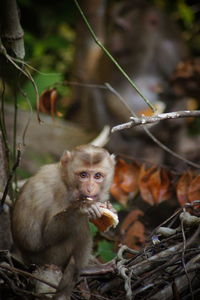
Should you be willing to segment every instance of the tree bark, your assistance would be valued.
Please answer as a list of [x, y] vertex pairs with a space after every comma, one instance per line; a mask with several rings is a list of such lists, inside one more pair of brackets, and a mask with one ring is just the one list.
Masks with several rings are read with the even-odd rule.
[[[12, 241], [10, 225], [10, 212], [7, 206], [3, 205], [3, 210], [0, 210], [0, 250], [6, 250], [11, 248]], [[2, 197], [3, 193], [7, 180], [8, 176], [7, 171], [7, 163], [6, 159], [5, 150], [3, 143], [2, 134], [0, 130], [0, 200]]]
[[24, 45], [24, 41], [23, 39], [24, 33], [20, 24], [19, 15], [16, 0], [1, 0], [0, 17], [0, 35], [1, 41], [3, 45], [6, 49], [8, 51], [12, 51], [16, 57], [23, 59], [25, 54]]

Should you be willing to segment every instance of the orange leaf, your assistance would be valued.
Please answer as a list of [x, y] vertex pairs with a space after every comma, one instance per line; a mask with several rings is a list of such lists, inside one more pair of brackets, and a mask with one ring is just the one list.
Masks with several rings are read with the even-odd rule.
[[164, 201], [169, 199], [171, 195], [170, 184], [170, 180], [168, 172], [163, 169], [159, 169], [154, 173], [152, 174], [151, 179], [149, 184], [150, 184], [152, 192], [154, 198], [154, 202], [158, 204]]
[[151, 177], [152, 173], [154, 173], [156, 169], [156, 167], [154, 166], [146, 170], [145, 167], [145, 165], [142, 165], [140, 173], [139, 182], [139, 186], [141, 195], [143, 199], [151, 205], [155, 204], [154, 203], [154, 199], [149, 187], [149, 178]]
[[138, 190], [139, 174], [140, 168], [136, 163], [128, 164], [125, 163], [124, 168], [122, 168], [123, 179], [121, 183], [120, 182], [120, 187], [126, 192], [128, 193], [133, 192], [137, 192]]
[[140, 174], [140, 190], [142, 198], [151, 205], [158, 204], [170, 198], [171, 194], [170, 187], [170, 180], [168, 172], [163, 169], [157, 169], [156, 167], [152, 167], [146, 170], [144, 166], [142, 166]]
[[189, 200], [188, 194], [189, 190], [189, 187], [191, 183], [193, 178], [193, 174], [190, 172], [185, 172], [179, 179], [177, 184], [176, 191], [178, 200], [181, 206], [184, 206]]
[[119, 159], [116, 166], [115, 171], [115, 173], [113, 183], [111, 187], [111, 193], [120, 203], [125, 204], [127, 203], [128, 199], [129, 193], [134, 192], [136, 193], [138, 190], [138, 184], [139, 172], [140, 168], [137, 163], [127, 164], [124, 160], [120, 159]]
[[50, 114], [54, 120], [55, 114], [57, 114], [56, 105], [56, 104], [58, 100], [58, 95], [56, 89], [52, 88], [53, 89], [46, 90], [41, 94], [39, 102], [39, 110], [44, 113]]
[[122, 238], [121, 237], [121, 242], [129, 247], [133, 249], [137, 249], [141, 248], [141, 247], [145, 241], [145, 228], [144, 226], [138, 219], [139, 216], [143, 216], [144, 215], [142, 211], [140, 210], [132, 210], [127, 216], [121, 226], [120, 230]]
[[192, 181], [190, 184], [188, 192], [189, 201], [191, 202], [196, 200], [200, 200], [200, 175], [197, 175]]
[[120, 203], [125, 206], [127, 203], [129, 194], [123, 191], [118, 183], [113, 182], [112, 186], [111, 187], [110, 191], [113, 197]]

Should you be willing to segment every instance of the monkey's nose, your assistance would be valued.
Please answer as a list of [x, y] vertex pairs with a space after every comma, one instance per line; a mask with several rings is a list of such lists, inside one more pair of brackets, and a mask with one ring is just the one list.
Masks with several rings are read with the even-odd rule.
[[94, 185], [88, 185], [87, 187], [87, 191], [88, 195], [89, 195], [93, 194], [94, 190]]

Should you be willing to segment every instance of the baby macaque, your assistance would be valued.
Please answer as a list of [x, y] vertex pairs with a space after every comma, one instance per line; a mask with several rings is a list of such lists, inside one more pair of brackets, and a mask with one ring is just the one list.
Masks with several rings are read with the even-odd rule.
[[80, 271], [88, 262], [92, 246], [92, 240], [89, 229], [88, 223], [88, 219], [95, 219], [100, 218], [102, 214], [100, 207], [107, 207], [112, 210], [112, 205], [108, 202], [109, 190], [112, 180], [114, 171], [115, 161], [114, 157], [108, 153], [105, 149], [90, 145], [83, 145], [75, 148], [73, 151], [66, 151], [61, 158], [59, 163], [44, 166], [36, 175], [29, 179], [23, 187], [19, 196], [14, 206], [12, 217], [12, 227], [13, 239], [21, 254], [23, 261], [28, 264], [35, 264], [39, 265], [50, 264], [54, 264], [60, 267], [64, 272], [54, 299], [68, 300]]

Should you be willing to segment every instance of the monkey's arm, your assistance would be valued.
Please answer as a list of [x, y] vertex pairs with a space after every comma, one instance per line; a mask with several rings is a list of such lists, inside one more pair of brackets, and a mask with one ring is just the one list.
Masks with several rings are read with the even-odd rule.
[[82, 217], [83, 219], [85, 213], [81, 211], [79, 201], [74, 201], [71, 205], [62, 211], [48, 218], [47, 219], [46, 223], [43, 230], [43, 235], [44, 241], [46, 246], [49, 246], [54, 245], [60, 242], [72, 233], [73, 229], [77, 223], [77, 221], [78, 223]]
[[60, 212], [48, 218], [44, 227], [42, 234], [45, 242], [45, 246], [49, 246], [54, 245], [60, 242], [65, 239], [72, 234], [74, 228], [77, 228], [77, 223], [85, 219], [87, 222], [87, 218], [92, 219], [100, 218], [102, 214], [99, 206], [106, 207], [107, 204], [99, 202], [95, 202], [90, 200], [76, 200], [71, 203], [67, 208]]

